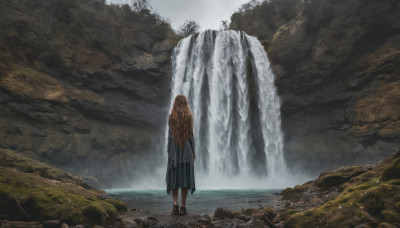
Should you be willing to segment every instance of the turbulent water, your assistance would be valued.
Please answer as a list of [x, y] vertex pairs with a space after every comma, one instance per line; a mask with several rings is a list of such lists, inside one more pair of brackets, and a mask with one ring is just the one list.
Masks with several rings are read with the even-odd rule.
[[209, 187], [232, 188], [269, 188], [278, 187], [286, 173], [286, 167], [283, 155], [283, 137], [281, 129], [280, 112], [280, 104], [274, 84], [274, 78], [267, 55], [257, 38], [248, 35], [243, 32], [231, 31], [218, 31], [208, 30], [199, 34], [191, 36], [180, 41], [173, 53], [172, 60], [171, 106], [176, 95], [183, 94], [188, 98], [194, 121], [194, 133], [197, 157], [196, 176], [199, 181]]

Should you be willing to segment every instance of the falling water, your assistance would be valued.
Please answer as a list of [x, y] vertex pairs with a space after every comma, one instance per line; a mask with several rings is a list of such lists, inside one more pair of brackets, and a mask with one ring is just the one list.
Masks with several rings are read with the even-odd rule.
[[238, 187], [263, 188], [280, 187], [279, 181], [286, 177], [286, 167], [283, 155], [283, 137], [281, 129], [280, 110], [280, 103], [274, 84], [274, 75], [270, 67], [270, 63], [263, 47], [257, 39], [242, 32], [232, 31], [218, 31], [208, 30], [199, 34], [191, 36], [180, 41], [172, 55], [172, 61], [171, 106], [176, 95], [183, 94], [188, 98], [194, 121], [194, 135], [196, 143], [196, 182], [207, 187], [234, 188]]

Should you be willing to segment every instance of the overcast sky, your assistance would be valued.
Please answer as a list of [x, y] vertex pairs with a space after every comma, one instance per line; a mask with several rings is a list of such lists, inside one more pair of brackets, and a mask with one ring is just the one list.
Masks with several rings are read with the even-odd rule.
[[[200, 24], [201, 30], [212, 29], [219, 29], [222, 20], [230, 20], [230, 16], [236, 11], [238, 10], [241, 5], [248, 2], [250, 0], [149, 0], [150, 3], [154, 11], [155, 11], [163, 17], [169, 19], [172, 26], [176, 31], [187, 19], [193, 20]], [[106, 0], [110, 3], [131, 3], [131, 0]]]

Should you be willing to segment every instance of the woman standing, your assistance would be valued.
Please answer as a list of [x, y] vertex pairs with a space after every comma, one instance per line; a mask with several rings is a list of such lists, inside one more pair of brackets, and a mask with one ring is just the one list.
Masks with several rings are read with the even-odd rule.
[[[178, 95], [175, 99], [171, 113], [169, 116], [168, 127], [169, 125], [168, 134], [168, 145], [167, 149], [168, 153], [168, 161], [166, 177], [167, 189], [168, 195], [172, 190], [173, 204], [173, 209], [171, 214], [176, 215], [186, 215], [187, 211], [185, 206], [188, 189], [192, 195], [195, 190], [194, 167], [194, 162], [196, 158], [195, 150], [195, 146], [193, 134], [193, 118], [186, 97], [183, 95]], [[181, 200], [180, 209], [178, 206], [178, 189], [181, 188]]]

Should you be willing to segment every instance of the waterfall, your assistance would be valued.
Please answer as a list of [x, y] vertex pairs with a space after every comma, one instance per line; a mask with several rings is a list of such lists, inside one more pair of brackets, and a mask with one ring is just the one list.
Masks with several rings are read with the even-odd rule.
[[270, 67], [270, 63], [263, 47], [257, 39], [242, 32], [234, 31], [219, 31], [207, 30], [207, 31], [188, 37], [180, 41], [174, 50], [172, 56], [171, 109], [175, 97], [179, 94], [184, 94], [188, 99], [193, 115], [197, 160], [195, 164], [196, 176], [196, 181], [210, 186], [210, 180], [215, 186], [234, 188], [239, 184], [235, 180], [240, 180], [250, 188], [257, 186], [264, 188], [272, 187], [259, 179], [270, 180], [270, 184], [276, 186], [276, 181], [282, 178], [286, 173], [286, 167], [283, 155], [283, 135], [281, 130], [280, 109], [280, 102], [274, 84], [274, 75]]

